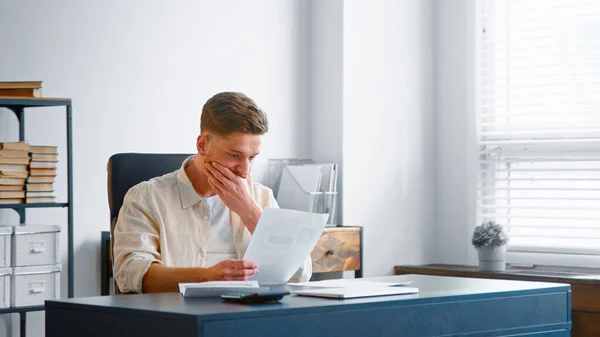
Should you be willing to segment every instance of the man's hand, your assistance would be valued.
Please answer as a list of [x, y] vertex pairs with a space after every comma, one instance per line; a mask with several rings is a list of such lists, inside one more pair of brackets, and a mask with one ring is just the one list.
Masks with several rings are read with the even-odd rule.
[[223, 280], [247, 280], [249, 279], [258, 273], [258, 266], [255, 262], [246, 260], [225, 260], [209, 268], [211, 279], [216, 281]]
[[254, 201], [250, 193], [252, 186], [252, 182], [249, 176], [245, 179], [238, 176], [230, 170], [217, 162], [205, 163], [206, 172], [209, 184], [217, 193], [226, 206], [232, 211], [240, 216], [242, 220], [250, 232], [253, 233], [262, 211], [258, 204]]

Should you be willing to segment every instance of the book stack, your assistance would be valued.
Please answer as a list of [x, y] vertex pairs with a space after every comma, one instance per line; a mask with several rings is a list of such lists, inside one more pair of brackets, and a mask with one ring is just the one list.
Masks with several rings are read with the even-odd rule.
[[55, 202], [54, 188], [53, 184], [56, 179], [58, 159], [57, 146], [51, 146], [45, 145], [41, 146], [35, 145], [31, 145], [29, 151], [31, 160], [29, 165], [30, 169], [25, 188], [26, 192], [25, 198], [25, 203], [36, 203]]
[[29, 151], [29, 145], [24, 142], [4, 142], [0, 144], [0, 204], [19, 204], [24, 202], [25, 194], [24, 188], [28, 174], [28, 166], [30, 162]]
[[5, 81], [0, 83], [0, 97], [21, 97], [36, 98], [40, 98], [41, 96], [42, 81]]

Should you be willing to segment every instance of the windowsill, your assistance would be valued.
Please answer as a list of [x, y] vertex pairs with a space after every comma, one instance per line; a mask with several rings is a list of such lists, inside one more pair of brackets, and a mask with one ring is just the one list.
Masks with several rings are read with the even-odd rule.
[[563, 266], [542, 266], [524, 267], [520, 265], [507, 264], [507, 272], [513, 274], [532, 275], [546, 277], [555, 277], [575, 279], [585, 279], [600, 280], [600, 268], [594, 268], [569, 267]]
[[532, 267], [541, 268], [561, 268], [565, 270], [592, 269], [600, 265], [600, 255], [585, 255], [575, 254], [553, 253], [521, 252], [507, 251], [507, 263], [510, 265], [516, 265]]
[[456, 276], [460, 275], [465, 276], [473, 275], [495, 278], [506, 278], [506, 276], [510, 276], [515, 279], [535, 279], [539, 281], [558, 282], [570, 283], [574, 281], [581, 283], [598, 285], [600, 282], [600, 268], [560, 267], [562, 266], [545, 266], [523, 267], [508, 264], [506, 270], [501, 272], [491, 272], [479, 271], [478, 266], [453, 265], [441, 264], [428, 264], [426, 265], [404, 266], [396, 266], [396, 274], [402, 269], [402, 274], [413, 271], [419, 273], [427, 271], [427, 274], [437, 275]]

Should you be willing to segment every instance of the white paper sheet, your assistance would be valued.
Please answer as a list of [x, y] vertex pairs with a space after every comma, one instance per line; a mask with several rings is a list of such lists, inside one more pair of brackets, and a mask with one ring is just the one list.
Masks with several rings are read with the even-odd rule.
[[339, 288], [367, 286], [376, 287], [392, 287], [405, 286], [409, 285], [413, 282], [412, 280], [401, 282], [385, 282], [371, 281], [360, 279], [330, 279], [326, 280], [298, 283], [288, 283], [288, 285], [293, 286], [309, 287], [330, 288]]
[[292, 290], [292, 293], [302, 296], [323, 297], [345, 299], [365, 297], [414, 294], [418, 293], [420, 289], [412, 287], [386, 287], [367, 285], [362, 287], [357, 286], [333, 288], [316, 288], [304, 290]]
[[254, 261], [258, 264], [259, 273], [251, 279], [256, 280], [261, 284], [286, 284], [309, 256], [321, 234], [328, 218], [328, 214], [312, 213], [293, 210], [270, 208], [265, 208], [254, 232], [243, 259]]

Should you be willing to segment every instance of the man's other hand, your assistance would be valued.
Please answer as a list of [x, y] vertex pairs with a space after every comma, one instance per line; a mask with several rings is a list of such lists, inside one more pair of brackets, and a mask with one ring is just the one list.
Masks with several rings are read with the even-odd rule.
[[258, 273], [258, 266], [255, 262], [246, 260], [237, 260], [230, 259], [221, 262], [209, 268], [213, 280], [217, 281], [226, 280], [236, 280], [240, 281], [247, 280], [254, 276]]

